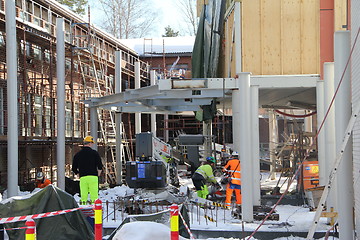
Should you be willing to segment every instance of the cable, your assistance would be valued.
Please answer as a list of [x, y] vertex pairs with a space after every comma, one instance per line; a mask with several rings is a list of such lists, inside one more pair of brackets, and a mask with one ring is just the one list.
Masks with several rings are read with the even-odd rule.
[[[338, 85], [327, 110], [323, 120], [321, 123], [317, 133], [314, 138], [314, 140], [312, 144], [308, 150], [307, 149], [307, 153], [308, 153], [310, 148], [314, 146], [317, 138], [318, 138], [319, 134], [321, 131], [332, 107], [336, 96], [343, 81], [345, 73], [347, 69], [351, 59], [352, 54], [354, 50], [360, 31], [360, 27], [357, 32], [357, 34], [352, 47], [346, 64], [342, 74], [339, 82]], [[304, 161], [307, 159], [308, 155], [309, 154], [306, 154], [303, 161], [302, 161], [294, 175], [290, 183], [285, 191], [268, 214], [254, 231], [247, 239], [248, 240], [257, 232], [264, 223], [274, 211], [277, 206], [283, 198], [288, 191], [290, 186], [295, 179], [295, 177], [299, 172], [302, 166]]]
[[316, 114], [317, 112], [315, 111], [308, 114], [299, 115], [289, 114], [285, 112], [275, 109], [275, 113], [276, 112], [280, 114], [288, 117], [299, 118], [303, 118], [311, 116]]

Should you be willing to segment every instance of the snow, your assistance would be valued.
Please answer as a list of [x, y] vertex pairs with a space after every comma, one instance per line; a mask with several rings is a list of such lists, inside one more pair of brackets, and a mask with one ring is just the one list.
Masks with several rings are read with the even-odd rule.
[[143, 55], [146, 53], [160, 54], [161, 57], [163, 53], [191, 53], [193, 50], [193, 46], [195, 41], [195, 37], [191, 36], [187, 36], [185, 37], [170, 37], [154, 38], [145, 40], [144, 38], [134, 39], [123, 39], [119, 40], [121, 43], [137, 52], [139, 55]]
[[[260, 232], [287, 232], [291, 233], [298, 232], [307, 232], [312, 223], [315, 213], [314, 211], [310, 211], [308, 206], [277, 205], [276, 210], [280, 217], [279, 221], [269, 220], [264, 223], [258, 230]], [[215, 211], [221, 211], [217, 216], [216, 222], [207, 221], [203, 220], [199, 221], [196, 219], [204, 219], [205, 214], [209, 215], [215, 214], [214, 210], [206, 210], [199, 208], [189, 210], [191, 230], [224, 231], [247, 231], [252, 232], [260, 226], [261, 221], [255, 221], [252, 223], [244, 223], [240, 220], [232, 216], [232, 211], [223, 209]], [[122, 228], [117, 233], [115, 239], [119, 240], [128, 239], [136, 240], [151, 239], [169, 239], [170, 230], [168, 225], [153, 222], [141, 221], [137, 221], [124, 224]], [[116, 187], [99, 191], [99, 198], [104, 202], [108, 201], [112, 202], [122, 198], [131, 197], [135, 199], [142, 199], [146, 198], [149, 201], [154, 201], [168, 196], [164, 192], [154, 193], [155, 192], [137, 191], [135, 194], [135, 190], [123, 185]], [[119, 215], [114, 220], [108, 219], [103, 222], [105, 228], [115, 228], [121, 224], [124, 213], [115, 210], [109, 206], [108, 212], [113, 212]], [[261, 173], [261, 185], [269, 188], [273, 187], [277, 184], [279, 175], [273, 180], [269, 179], [268, 173]], [[35, 189], [32, 193], [26, 192], [20, 192], [20, 195], [12, 198], [6, 199], [6, 192], [3, 193], [3, 203], [15, 199], [24, 199], [29, 197], [41, 189]], [[186, 178], [180, 178], [181, 192], [186, 193], [186, 189], [192, 189], [193, 187], [191, 180]], [[326, 224], [327, 218], [321, 218], [318, 224], [317, 231], [325, 232], [331, 227]], [[282, 185], [280, 192], [284, 192], [288, 182], [286, 178], [282, 178], [279, 182], [280, 187]], [[277, 240], [300, 240], [306, 238], [293, 237], [278, 238]], [[207, 240], [236, 240], [239, 238], [207, 238]], [[290, 192], [295, 190], [296, 183], [290, 184]], [[77, 193], [74, 198], [78, 203], [80, 198]], [[201, 217], [195, 217], [197, 213]], [[105, 235], [104, 239], [108, 238]], [[337, 239], [332, 237], [330, 239]], [[183, 240], [186, 238], [179, 238]]]

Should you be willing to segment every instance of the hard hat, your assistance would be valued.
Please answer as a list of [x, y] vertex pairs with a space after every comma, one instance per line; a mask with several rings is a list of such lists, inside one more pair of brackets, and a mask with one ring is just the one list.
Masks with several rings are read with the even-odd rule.
[[216, 163], [216, 162], [215, 158], [210, 156], [211, 157], [208, 157], [206, 158], [207, 162]]
[[44, 178], [44, 174], [42, 172], [38, 172], [36, 175], [36, 179], [38, 180], [42, 180]]
[[239, 155], [240, 154], [236, 151], [233, 151], [231, 155], [234, 157], [238, 157]]
[[92, 136], [86, 136], [83, 141], [83, 142], [94, 143], [94, 140]]

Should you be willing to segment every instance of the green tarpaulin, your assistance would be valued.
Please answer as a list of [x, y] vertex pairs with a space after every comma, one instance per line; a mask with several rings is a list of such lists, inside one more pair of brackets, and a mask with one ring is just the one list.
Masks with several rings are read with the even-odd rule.
[[[12, 198], [10, 201], [4, 200], [0, 205], [0, 217], [2, 218], [37, 214], [75, 208], [79, 207], [71, 195], [51, 185], [50, 185], [27, 198], [22, 197], [21, 199]], [[69, 213], [35, 220], [36, 226], [37, 240], [86, 240], [95, 239], [90, 225], [86, 219], [80, 211], [76, 211]], [[19, 230], [7, 230], [10, 240], [21, 240], [25, 239], [25, 229]], [[23, 220], [22, 222], [10, 223], [4, 225], [6, 229], [22, 227], [26, 226]]]
[[225, 8], [226, 0], [209, 0], [207, 5], [204, 5], [200, 18], [192, 55], [192, 78], [214, 78], [218, 77], [219, 54], [221, 47], [221, 37], [222, 37]]

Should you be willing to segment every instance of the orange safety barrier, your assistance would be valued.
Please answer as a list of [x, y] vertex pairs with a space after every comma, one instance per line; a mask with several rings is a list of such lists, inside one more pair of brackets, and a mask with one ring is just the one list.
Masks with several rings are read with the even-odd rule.
[[36, 228], [35, 221], [33, 220], [27, 220], [25, 224], [27, 227], [25, 233], [25, 240], [36, 240]]
[[94, 213], [95, 217], [94, 226], [95, 236], [95, 240], [102, 240], [102, 202], [100, 199], [96, 199], [94, 203]]
[[170, 224], [171, 236], [171, 240], [179, 240], [179, 209], [177, 204], [172, 204], [170, 207]]

